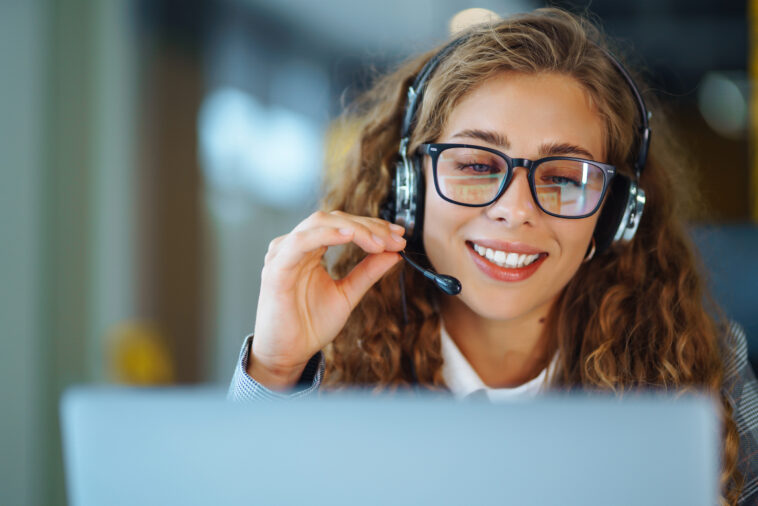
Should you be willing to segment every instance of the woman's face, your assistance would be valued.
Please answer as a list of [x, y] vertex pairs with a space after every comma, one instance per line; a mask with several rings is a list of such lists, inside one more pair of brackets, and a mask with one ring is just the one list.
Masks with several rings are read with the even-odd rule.
[[[568, 219], [549, 216], [537, 207], [531, 194], [525, 167], [516, 167], [509, 186], [500, 198], [488, 207], [464, 207], [443, 200], [435, 190], [430, 159], [425, 157], [424, 167], [426, 184], [425, 217], [423, 236], [425, 249], [432, 265], [437, 271], [458, 278], [463, 286], [458, 299], [481, 318], [507, 320], [530, 315], [544, 316], [552, 302], [576, 272], [585, 257], [599, 213], [583, 219]], [[498, 149], [513, 158], [536, 159], [550, 155], [573, 156], [603, 162], [603, 122], [591, 105], [587, 93], [574, 78], [557, 73], [529, 74], [504, 72], [489, 79], [464, 96], [452, 112], [438, 142], [473, 144]], [[496, 251], [539, 256], [533, 264], [519, 268], [502, 267], [480, 255], [477, 251], [487, 253], [484, 248], [493, 249], [495, 262], [503, 256]]]

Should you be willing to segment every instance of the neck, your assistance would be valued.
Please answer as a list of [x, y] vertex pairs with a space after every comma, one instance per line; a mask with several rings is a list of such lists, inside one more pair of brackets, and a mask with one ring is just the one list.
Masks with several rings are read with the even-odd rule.
[[550, 362], [552, 348], [549, 336], [544, 333], [545, 323], [550, 304], [513, 319], [499, 320], [485, 318], [475, 313], [457, 297], [447, 296], [441, 300], [441, 311], [443, 322], [448, 333], [464, 356], [486, 385], [494, 388], [503, 387], [514, 387], [524, 383], [537, 376]]

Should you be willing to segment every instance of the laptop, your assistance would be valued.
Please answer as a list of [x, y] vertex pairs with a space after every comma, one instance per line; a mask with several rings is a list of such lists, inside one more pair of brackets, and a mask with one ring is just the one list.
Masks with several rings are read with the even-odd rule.
[[706, 397], [635, 396], [623, 399], [601, 396], [540, 397], [534, 400], [494, 405], [482, 399], [458, 401], [448, 397], [417, 395], [380, 396], [350, 392], [292, 401], [239, 403], [226, 401], [225, 392], [205, 389], [142, 389], [82, 387], [67, 391], [60, 402], [68, 499], [71, 506], [170, 505], [385, 505], [390, 504], [471, 505], [710, 505], [717, 504], [720, 429], [714, 401]]

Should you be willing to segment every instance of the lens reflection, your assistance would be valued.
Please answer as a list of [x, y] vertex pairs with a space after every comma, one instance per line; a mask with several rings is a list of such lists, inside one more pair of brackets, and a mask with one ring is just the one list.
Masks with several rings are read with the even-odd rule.
[[502, 183], [508, 172], [507, 165], [504, 159], [496, 154], [488, 151], [471, 148], [452, 148], [444, 150], [439, 156], [437, 163], [437, 176], [440, 189], [444, 196], [457, 202], [468, 204], [481, 204], [491, 201], [497, 194]]
[[563, 216], [580, 216], [591, 212], [597, 205], [602, 194], [604, 182], [604, 173], [600, 168], [589, 163], [570, 160], [554, 160], [540, 163], [535, 171], [534, 176], [536, 192], [539, 204], [545, 211]]

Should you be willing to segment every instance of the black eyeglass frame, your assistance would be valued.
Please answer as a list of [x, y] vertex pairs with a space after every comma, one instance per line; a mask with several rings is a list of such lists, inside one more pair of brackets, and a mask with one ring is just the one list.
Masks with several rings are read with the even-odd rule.
[[[515, 168], [524, 167], [528, 171], [527, 175], [533, 200], [540, 210], [551, 216], [568, 219], [581, 219], [591, 216], [597, 212], [601, 205], [611, 181], [618, 174], [615, 166], [592, 160], [574, 157], [556, 156], [546, 157], [535, 160], [520, 158], [512, 158], [504, 153], [489, 147], [467, 144], [445, 143], [425, 143], [418, 146], [418, 152], [431, 156], [434, 182], [437, 193], [443, 200], [458, 205], [469, 207], [486, 207], [497, 201], [504, 193], [512, 179]], [[540, 164], [555, 160], [566, 160], [587, 163], [597, 167], [602, 171], [604, 178], [602, 192], [595, 207], [588, 213], [576, 216], [567, 216], [558, 214], [545, 210], [537, 197], [534, 175], [536, 169]], [[439, 155], [446, 150], [452, 148], [472, 148], [489, 152], [499, 156], [506, 162], [507, 171], [494, 198], [485, 203], [479, 204], [462, 203], [451, 199], [443, 195], [438, 183], [437, 166]]]

